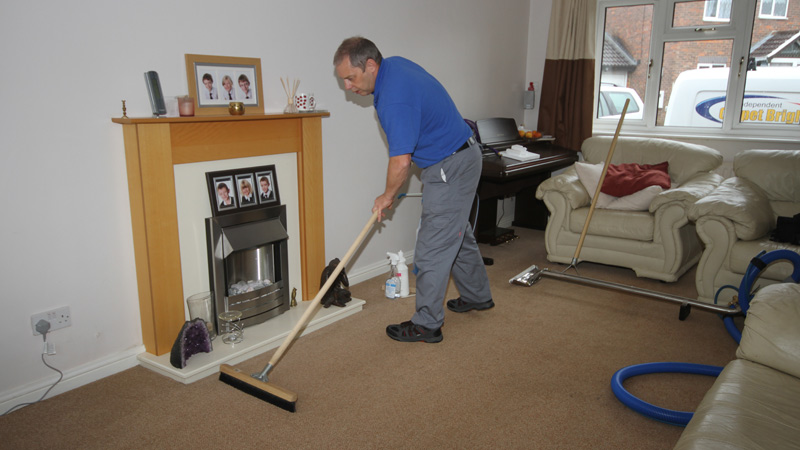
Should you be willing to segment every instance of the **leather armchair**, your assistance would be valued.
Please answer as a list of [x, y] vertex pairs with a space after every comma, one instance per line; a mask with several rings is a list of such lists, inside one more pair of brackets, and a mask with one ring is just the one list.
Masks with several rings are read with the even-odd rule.
[[[596, 208], [593, 216], [578, 260], [631, 268], [638, 276], [670, 282], [675, 281], [699, 260], [702, 248], [693, 224], [689, 222], [686, 213], [688, 207], [709, 193], [721, 183], [723, 177], [711, 172], [721, 165], [723, 159], [720, 153], [709, 147], [669, 140], [652, 138], [619, 137], [611, 163], [657, 164], [667, 160], [672, 187], [658, 194], [645, 211], [628, 211]], [[547, 180], [538, 187], [536, 197], [545, 202], [550, 214], [545, 233], [545, 244], [549, 261], [568, 264], [572, 261], [594, 192], [587, 192], [572, 165], [563, 173]], [[608, 137], [592, 137], [583, 142], [581, 151], [586, 162], [595, 164], [604, 162], [609, 152], [612, 139]]]
[[[714, 192], [696, 202], [688, 211], [689, 219], [696, 223], [697, 232], [705, 247], [696, 272], [696, 281], [698, 300], [713, 303], [718, 291], [724, 286], [739, 287], [751, 259], [763, 251], [787, 249], [800, 253], [800, 245], [770, 241], [770, 236], [776, 225], [777, 216], [791, 217], [800, 212], [800, 150], [747, 150], [735, 155], [733, 166], [735, 176], [725, 180]], [[760, 273], [756, 287], [781, 282], [791, 275], [793, 268], [791, 263], [783, 261], [774, 263]], [[718, 299], [718, 303], [725, 303], [734, 295], [732, 291]]]

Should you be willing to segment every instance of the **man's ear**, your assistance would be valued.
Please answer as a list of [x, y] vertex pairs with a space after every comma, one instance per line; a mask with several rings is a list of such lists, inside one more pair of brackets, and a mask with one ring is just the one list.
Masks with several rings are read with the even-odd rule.
[[365, 67], [365, 71], [371, 72], [372, 74], [376, 73], [379, 66], [377, 62], [374, 59], [370, 58], [366, 60]]

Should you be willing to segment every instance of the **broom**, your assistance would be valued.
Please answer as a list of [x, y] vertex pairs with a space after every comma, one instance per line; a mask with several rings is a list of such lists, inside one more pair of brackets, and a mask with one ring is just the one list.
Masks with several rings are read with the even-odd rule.
[[[577, 273], [578, 259], [598, 200], [600, 195], [602, 186], [606, 176], [610, 162], [614, 153], [624, 119], [629, 105], [630, 99], [626, 99], [615, 133], [610, 146], [598, 184], [595, 190], [585, 222], [573, 257], [570, 264], [563, 272], [573, 267]], [[536, 265], [532, 265], [514, 277], [509, 280], [509, 283], [529, 287], [538, 280], [538, 276], [540, 271]]]
[[378, 217], [379, 212], [375, 211], [355, 241], [321, 288], [301, 318], [261, 372], [247, 375], [230, 365], [226, 364], [221, 365], [219, 380], [236, 388], [246, 393], [273, 404], [290, 412], [296, 412], [297, 394], [270, 383], [267, 376], [279, 361], [301, 330], [306, 327], [315, 313], [322, 299], [364, 239], [367, 233]]
[[571, 267], [577, 271], [578, 260], [596, 205], [600, 195], [602, 186], [604, 182], [610, 163], [614, 153], [621, 129], [629, 105], [630, 99], [626, 99], [617, 127], [608, 152], [600, 178], [591, 202], [589, 211], [580, 236], [579, 241], [570, 265], [563, 271], [565, 272]]

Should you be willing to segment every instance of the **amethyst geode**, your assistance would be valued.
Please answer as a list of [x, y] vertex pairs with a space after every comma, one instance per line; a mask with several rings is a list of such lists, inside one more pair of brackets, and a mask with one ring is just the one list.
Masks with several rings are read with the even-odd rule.
[[186, 321], [182, 327], [177, 337], [171, 350], [170, 359], [170, 363], [175, 367], [181, 369], [186, 366], [186, 362], [192, 355], [202, 352], [208, 353], [212, 351], [212, 345], [209, 333], [205, 322], [200, 317], [190, 321]]

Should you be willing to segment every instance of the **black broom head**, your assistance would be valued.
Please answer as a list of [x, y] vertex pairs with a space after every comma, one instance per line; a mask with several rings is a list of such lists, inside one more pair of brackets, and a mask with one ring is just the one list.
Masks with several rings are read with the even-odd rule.
[[220, 373], [219, 380], [239, 390], [290, 412], [296, 412], [297, 395], [289, 391], [283, 389], [270, 383], [266, 383], [258, 379], [245, 374], [229, 365], [225, 364], [220, 366]]

